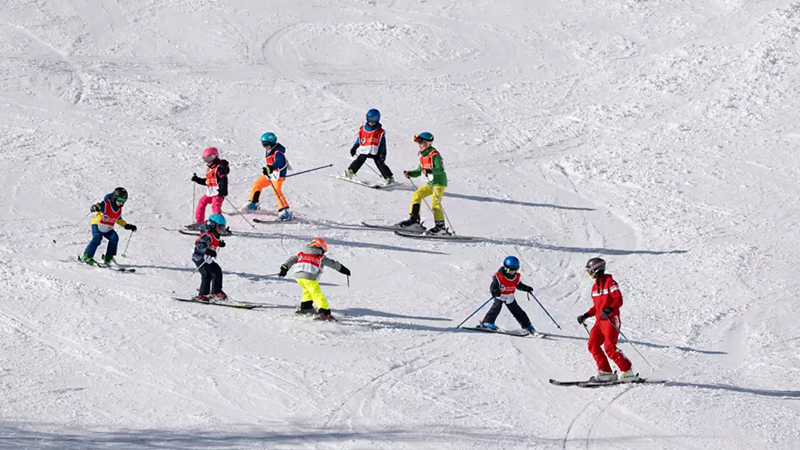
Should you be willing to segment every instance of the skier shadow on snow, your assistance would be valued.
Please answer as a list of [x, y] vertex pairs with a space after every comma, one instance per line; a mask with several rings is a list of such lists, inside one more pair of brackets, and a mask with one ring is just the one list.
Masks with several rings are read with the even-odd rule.
[[[675, 349], [687, 352], [693, 352], [710, 355], [724, 355], [728, 352], [709, 350], [704, 350], [683, 346], [677, 346], [658, 344], [632, 340], [630, 342], [636, 345], [653, 348], [662, 349]], [[557, 338], [576, 340], [584, 341], [588, 341], [588, 337], [583, 337], [549, 333], [545, 333], [549, 336]]]
[[[265, 275], [253, 274], [249, 273], [226, 270], [224, 272], [226, 276], [232, 275], [255, 281], [264, 281], [285, 282], [294, 283], [295, 279], [290, 277], [282, 278], [275, 275]], [[189, 273], [197, 270], [196, 268], [171, 266], [145, 265], [126, 265], [126, 267], [135, 268], [147, 268], [161, 270], [169, 270]], [[332, 283], [320, 282], [320, 286], [339, 286], [339, 284]]]
[[478, 237], [470, 241], [466, 241], [462, 243], [474, 243], [479, 242], [500, 245], [511, 245], [515, 246], [535, 248], [543, 250], [548, 250], [575, 253], [611, 255], [632, 255], [636, 254], [653, 255], [678, 254], [688, 253], [688, 250], [666, 250], [662, 251], [654, 250], [632, 250], [601, 248], [573, 247], [551, 245], [549, 244], [538, 243], [531, 239], [507, 238], [486, 238]]
[[551, 208], [564, 210], [581, 211], [597, 211], [594, 208], [582, 207], [562, 206], [553, 204], [539, 203], [525, 202], [521, 201], [488, 197], [477, 196], [447, 192], [445, 196], [460, 199], [492, 203], [501, 203], [519, 206], [537, 207], [544, 208]]
[[346, 309], [337, 309], [336, 311], [340, 313], [355, 317], [362, 316], [370, 316], [392, 318], [399, 318], [433, 321], [451, 321], [452, 319], [440, 317], [413, 316], [394, 313], [378, 311], [365, 308], [348, 308]]
[[665, 386], [676, 387], [690, 387], [714, 390], [723, 390], [738, 393], [752, 394], [759, 396], [787, 398], [800, 398], [800, 391], [778, 390], [773, 390], [749, 388], [729, 385], [715, 384], [692, 383], [686, 382], [669, 381], [663, 385]]
[[[447, 253], [437, 251], [382, 244], [376, 244], [365, 242], [351, 241], [330, 237], [325, 237], [325, 241], [330, 245], [338, 245], [354, 247], [393, 251], [430, 254], [437, 255], [446, 255]], [[264, 235], [264, 237], [256, 236], [247, 236], [262, 239], [286, 239], [300, 241], [312, 241], [317, 236], [305, 235], [292, 235], [281, 233], [274, 233], [272, 234]], [[364, 230], [363, 226], [358, 230]]]

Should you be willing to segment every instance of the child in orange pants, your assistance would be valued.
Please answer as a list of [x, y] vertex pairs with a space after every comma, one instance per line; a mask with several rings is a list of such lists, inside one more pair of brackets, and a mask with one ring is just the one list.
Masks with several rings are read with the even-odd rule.
[[288, 167], [288, 162], [285, 156], [285, 147], [277, 142], [277, 137], [273, 132], [263, 133], [261, 137], [262, 146], [266, 149], [266, 167], [263, 168], [264, 177], [260, 177], [254, 182], [250, 196], [250, 202], [246, 208], [250, 210], [255, 210], [259, 209], [259, 201], [262, 190], [269, 187], [275, 198], [280, 220], [292, 220], [292, 215], [288, 203], [282, 192], [282, 188], [286, 175]]

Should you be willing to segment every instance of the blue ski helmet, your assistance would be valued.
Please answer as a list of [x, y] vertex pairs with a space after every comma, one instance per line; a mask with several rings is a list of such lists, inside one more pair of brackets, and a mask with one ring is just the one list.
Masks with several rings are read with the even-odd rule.
[[510, 256], [506, 257], [503, 263], [504, 267], [509, 270], [519, 270], [520, 266], [520, 262], [518, 258], [514, 256]]
[[277, 143], [277, 137], [274, 133], [270, 132], [266, 132], [268, 133], [264, 133], [261, 137], [261, 140], [262, 146], [267, 147], [272, 147], [276, 145]]
[[214, 226], [218, 225], [224, 227], [226, 224], [226, 219], [220, 214], [212, 214], [209, 218], [207, 222], [208, 226]]
[[380, 114], [379, 110], [375, 109], [371, 109], [367, 112], [366, 117], [366, 121], [369, 122], [373, 122], [378, 123], [380, 120], [381, 115]]
[[425, 141], [432, 142], [434, 141], [434, 137], [431, 133], [427, 132], [423, 132], [419, 134], [414, 136], [414, 141], [418, 143], [421, 142]]

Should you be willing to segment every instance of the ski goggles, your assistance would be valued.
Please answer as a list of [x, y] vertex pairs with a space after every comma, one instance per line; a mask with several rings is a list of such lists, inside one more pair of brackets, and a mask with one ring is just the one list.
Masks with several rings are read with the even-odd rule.
[[123, 205], [126, 201], [126, 199], [124, 198], [119, 197], [114, 200], [119, 203], [123, 203]]
[[416, 142], [418, 143], [429, 142], [433, 142], [420, 137], [419, 135], [415, 135], [413, 139], [415, 143]]
[[267, 148], [269, 149], [274, 147], [277, 144], [272, 144], [268, 142], [262, 141], [262, 147]]

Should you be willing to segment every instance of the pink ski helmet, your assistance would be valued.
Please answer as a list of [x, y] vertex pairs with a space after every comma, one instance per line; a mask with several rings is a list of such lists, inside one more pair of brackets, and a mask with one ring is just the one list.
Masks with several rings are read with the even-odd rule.
[[219, 153], [217, 148], [213, 147], [209, 147], [204, 150], [203, 155], [203, 160], [207, 163], [213, 162], [215, 160], [219, 158]]

